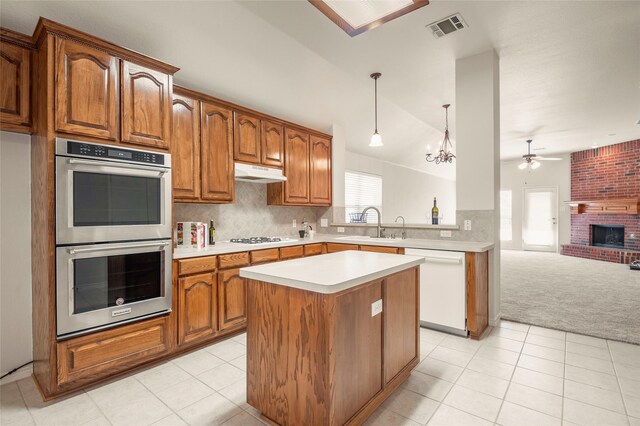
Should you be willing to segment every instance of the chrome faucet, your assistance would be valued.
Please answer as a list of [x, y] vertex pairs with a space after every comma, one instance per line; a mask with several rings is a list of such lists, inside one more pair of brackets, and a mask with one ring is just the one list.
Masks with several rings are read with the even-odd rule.
[[402, 239], [406, 239], [406, 233], [405, 222], [405, 218], [402, 216], [398, 216], [397, 218], [396, 216], [395, 222], [399, 221], [398, 220], [398, 219], [402, 219], [402, 234], [401, 232]]
[[361, 217], [364, 218], [367, 211], [371, 209], [375, 210], [377, 213], [378, 217], [376, 238], [381, 238], [381, 214], [379, 210], [375, 207], [370, 206], [364, 209], [361, 214]]

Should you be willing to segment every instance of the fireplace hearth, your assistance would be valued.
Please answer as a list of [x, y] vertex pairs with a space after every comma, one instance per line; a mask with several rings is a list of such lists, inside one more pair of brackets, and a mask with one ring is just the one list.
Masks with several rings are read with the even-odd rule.
[[624, 248], [624, 226], [614, 225], [595, 225], [591, 225], [591, 245], [597, 247]]

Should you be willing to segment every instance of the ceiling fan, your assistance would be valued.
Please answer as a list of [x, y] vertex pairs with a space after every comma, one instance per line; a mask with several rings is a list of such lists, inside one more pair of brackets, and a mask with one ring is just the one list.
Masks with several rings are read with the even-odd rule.
[[536, 155], [531, 153], [531, 146], [532, 140], [530, 139], [526, 141], [528, 146], [528, 153], [522, 156], [524, 160], [517, 167], [521, 170], [526, 170], [524, 169], [534, 170], [540, 167], [541, 163], [537, 160], [544, 161], [560, 161], [562, 158], [552, 157], [544, 157]]

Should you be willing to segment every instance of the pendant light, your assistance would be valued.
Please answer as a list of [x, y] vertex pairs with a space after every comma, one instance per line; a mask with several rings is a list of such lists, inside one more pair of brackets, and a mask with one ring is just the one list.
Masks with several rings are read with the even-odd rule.
[[433, 156], [430, 152], [426, 154], [426, 162], [435, 162], [435, 164], [446, 163], [452, 163], [454, 158], [457, 158], [453, 153], [453, 146], [449, 138], [448, 121], [448, 109], [450, 106], [450, 104], [446, 104], [442, 106], [445, 110], [445, 118], [446, 116], [444, 138], [441, 144], [437, 155]]
[[375, 129], [373, 134], [371, 138], [369, 146], [372, 147], [379, 147], [383, 146], [381, 135], [378, 133], [377, 122], [377, 78], [381, 77], [381, 73], [375, 72], [369, 76], [374, 79], [375, 95]]

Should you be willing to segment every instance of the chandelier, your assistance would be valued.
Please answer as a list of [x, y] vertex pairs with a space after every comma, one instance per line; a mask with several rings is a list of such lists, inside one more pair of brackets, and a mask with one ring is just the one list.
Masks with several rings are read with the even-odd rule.
[[435, 162], [435, 164], [446, 163], [452, 163], [454, 158], [457, 158], [453, 153], [453, 146], [449, 138], [448, 121], [448, 109], [450, 106], [450, 104], [446, 104], [442, 106], [445, 110], [446, 117], [444, 138], [441, 144], [437, 155], [433, 156], [430, 152], [426, 154], [426, 162]]

